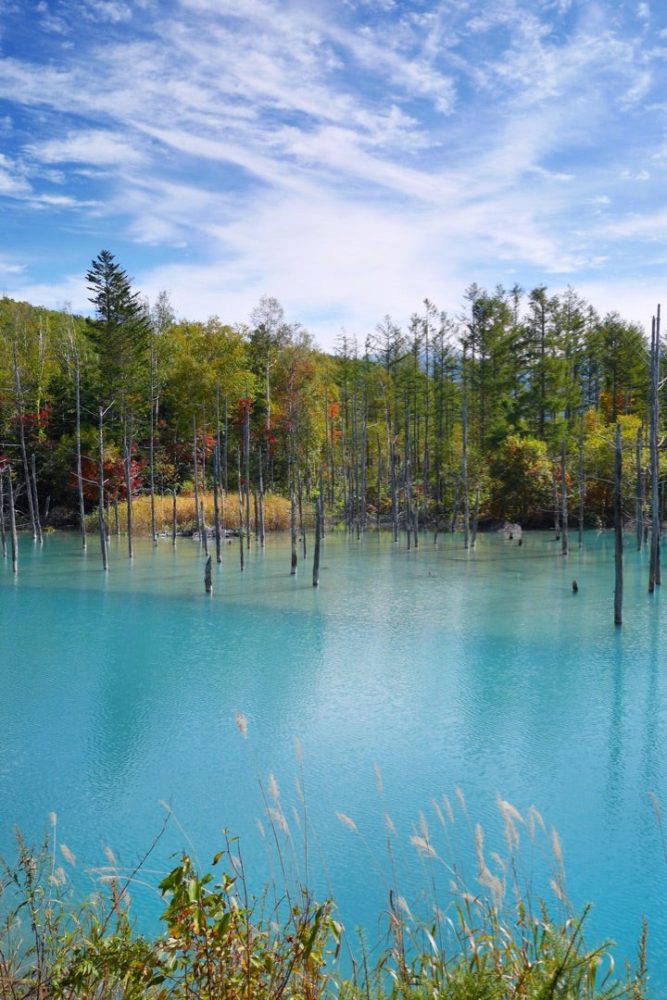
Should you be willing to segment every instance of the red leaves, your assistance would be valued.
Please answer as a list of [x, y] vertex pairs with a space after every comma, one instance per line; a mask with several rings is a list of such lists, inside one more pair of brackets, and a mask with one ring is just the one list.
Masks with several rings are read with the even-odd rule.
[[252, 398], [247, 397], [241, 397], [237, 403], [237, 420], [244, 418], [247, 413], [251, 413], [253, 408]]
[[51, 406], [45, 405], [38, 410], [24, 412], [21, 416], [14, 414], [12, 418], [12, 422], [13, 426], [18, 427], [21, 423], [25, 431], [29, 434], [38, 434], [47, 428], [51, 415]]
[[[127, 496], [123, 458], [119, 457], [104, 462], [104, 487], [107, 498], [111, 500], [125, 500]], [[98, 464], [90, 458], [83, 458], [82, 463], [83, 493], [87, 500], [96, 501], [98, 497]], [[138, 492], [141, 485], [143, 470], [143, 462], [131, 458], [129, 465], [130, 488], [132, 495]], [[70, 488], [76, 488], [77, 483], [75, 474], [71, 474], [69, 480]]]

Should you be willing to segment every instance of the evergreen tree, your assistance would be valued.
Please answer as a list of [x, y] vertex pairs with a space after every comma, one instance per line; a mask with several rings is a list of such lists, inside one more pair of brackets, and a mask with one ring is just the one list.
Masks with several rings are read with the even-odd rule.
[[89, 301], [95, 306], [96, 317], [88, 322], [89, 336], [98, 354], [102, 384], [101, 396], [108, 401], [119, 399], [121, 412], [125, 412], [146, 395], [148, 377], [147, 366], [150, 323], [146, 308], [138, 293], [132, 290], [131, 279], [115, 260], [113, 254], [103, 249], [92, 262], [86, 277], [91, 294]]
[[471, 439], [482, 452], [504, 438], [508, 429], [508, 414], [513, 406], [511, 399], [515, 381], [514, 370], [515, 350], [512, 311], [502, 287], [493, 296], [474, 284], [467, 289], [465, 297], [470, 302], [470, 316], [466, 319], [465, 330], [461, 343], [467, 358], [466, 371], [471, 397], [470, 413], [472, 434]]
[[610, 313], [604, 317], [598, 331], [604, 362], [601, 401], [603, 409], [610, 422], [615, 423], [619, 415], [634, 412], [644, 412], [648, 397], [647, 356], [646, 344], [639, 327], [622, 319], [617, 313]]

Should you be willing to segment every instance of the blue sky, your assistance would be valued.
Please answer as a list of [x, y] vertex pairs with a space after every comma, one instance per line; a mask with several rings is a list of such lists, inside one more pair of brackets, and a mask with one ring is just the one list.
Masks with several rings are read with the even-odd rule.
[[403, 324], [427, 297], [453, 314], [460, 312], [466, 284], [574, 287], [602, 312], [616, 308], [629, 319], [646, 322], [663, 294], [667, 264], [667, 4], [571, 0], [0, 0], [0, 292], [47, 305], [87, 309], [84, 272], [100, 248], [110, 249], [150, 299], [166, 288], [178, 315], [244, 323], [262, 293], [279, 297], [290, 319], [303, 321], [323, 346], [331, 346], [342, 329], [362, 340], [387, 313]]

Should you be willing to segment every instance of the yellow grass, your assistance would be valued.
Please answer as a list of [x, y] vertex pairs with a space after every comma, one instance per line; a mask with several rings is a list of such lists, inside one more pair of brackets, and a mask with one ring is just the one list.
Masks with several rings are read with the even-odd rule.
[[[264, 502], [265, 531], [284, 530], [289, 529], [289, 502], [286, 498], [271, 494], [266, 494]], [[148, 534], [150, 530], [150, 498], [146, 496], [133, 498], [132, 508], [133, 530], [138, 534]], [[167, 532], [171, 531], [173, 499], [171, 495], [155, 495], [155, 507], [156, 531]], [[221, 519], [222, 527], [228, 529], [237, 529], [239, 525], [238, 493], [226, 493], [221, 506]], [[193, 525], [195, 521], [195, 502], [192, 494], [176, 497], [177, 523], [179, 530]], [[213, 493], [208, 493], [199, 499], [204, 501], [206, 526], [213, 526]], [[119, 517], [121, 530], [125, 528], [126, 520], [126, 502], [119, 502]], [[250, 501], [250, 527], [254, 531], [254, 505], [252, 495]], [[113, 522], [110, 526], [113, 531]]]

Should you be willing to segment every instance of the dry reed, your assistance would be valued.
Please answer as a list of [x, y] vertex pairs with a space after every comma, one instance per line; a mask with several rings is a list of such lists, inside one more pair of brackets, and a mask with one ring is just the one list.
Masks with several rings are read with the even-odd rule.
[[[270, 531], [280, 531], [289, 529], [289, 502], [286, 498], [273, 494], [266, 494], [264, 502], [265, 530]], [[132, 507], [132, 517], [133, 531], [140, 536], [150, 534], [150, 499], [147, 495], [133, 498]], [[176, 496], [176, 513], [178, 531], [192, 529], [196, 519], [194, 494], [187, 493]], [[158, 533], [170, 533], [172, 523], [173, 499], [169, 493], [155, 497], [156, 525]], [[225, 495], [221, 516], [221, 527], [226, 530], [238, 530], [238, 494], [230, 492]], [[208, 527], [213, 527], [214, 513], [213, 493], [199, 494], [204, 504], [205, 521]], [[120, 525], [123, 530], [127, 519], [126, 502], [122, 501], [118, 504]], [[255, 531], [255, 523], [251, 505], [250, 530]]]

